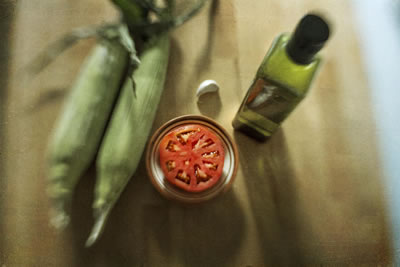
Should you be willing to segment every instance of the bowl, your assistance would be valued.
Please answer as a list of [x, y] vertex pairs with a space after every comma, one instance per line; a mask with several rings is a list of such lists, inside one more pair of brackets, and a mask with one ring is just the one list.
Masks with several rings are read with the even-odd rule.
[[[238, 150], [236, 145], [233, 140], [222, 126], [210, 118], [199, 115], [184, 115], [171, 120], [162, 125], [152, 136], [147, 147], [146, 156], [146, 166], [149, 178], [154, 187], [166, 198], [185, 203], [200, 203], [211, 199], [229, 190], [235, 178], [238, 166]], [[212, 187], [200, 192], [189, 192], [179, 188], [167, 181], [161, 168], [159, 162], [159, 146], [162, 139], [166, 134], [175, 129], [190, 124], [198, 124], [206, 128], [215, 134], [222, 142], [225, 152], [224, 165], [220, 179]]]

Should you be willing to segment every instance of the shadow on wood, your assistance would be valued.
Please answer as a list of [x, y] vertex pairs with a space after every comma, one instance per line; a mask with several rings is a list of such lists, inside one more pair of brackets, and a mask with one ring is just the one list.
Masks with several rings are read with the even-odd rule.
[[[5, 157], [8, 155], [5, 143], [6, 133], [5, 121], [7, 117], [6, 113], [7, 111], [7, 89], [9, 85], [10, 63], [9, 65], [10, 57], [10, 48], [11, 26], [13, 19], [15, 3], [8, 1], [0, 3], [0, 33], [1, 31], [0, 40], [0, 213], [4, 219], [7, 215], [4, 205], [7, 198], [6, 184], [6, 180], [2, 180], [5, 176], [5, 165], [4, 167]], [[0, 253], [0, 263], [5, 263], [4, 254], [8, 251], [6, 247], [6, 240], [3, 239], [5, 235], [1, 235], [0, 240], [0, 251], [5, 251], [5, 253]], [[0, 219], [0, 233], [5, 233], [4, 229], [6, 228], [5, 224], [5, 220]]]
[[[279, 129], [267, 142], [263, 143], [258, 142], [236, 131], [234, 137], [237, 143], [240, 154], [240, 163], [248, 193], [250, 204], [259, 235], [260, 245], [263, 255], [264, 264], [267, 266], [300, 266], [304, 265], [303, 251], [298, 238], [300, 229], [297, 220], [300, 216], [297, 204], [295, 182], [295, 177], [288, 154], [287, 147], [282, 129]], [[256, 150], [258, 157], [253, 157]]]

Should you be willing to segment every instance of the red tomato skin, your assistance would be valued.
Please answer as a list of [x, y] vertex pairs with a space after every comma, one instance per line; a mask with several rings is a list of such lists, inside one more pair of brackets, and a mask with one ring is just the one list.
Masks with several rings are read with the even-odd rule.
[[[168, 182], [188, 192], [200, 192], [208, 189], [215, 185], [221, 177], [224, 163], [225, 154], [222, 142], [213, 132], [206, 127], [195, 124], [191, 124], [179, 127], [166, 134], [162, 139], [159, 146], [160, 156], [160, 166]], [[173, 169], [168, 169], [168, 161], [173, 161]], [[204, 181], [199, 178], [202, 171], [203, 177], [207, 176]], [[201, 171], [196, 171], [199, 167]], [[190, 181], [185, 175], [190, 177]], [[186, 131], [190, 134], [185, 135]], [[178, 176], [183, 178], [177, 179]]]

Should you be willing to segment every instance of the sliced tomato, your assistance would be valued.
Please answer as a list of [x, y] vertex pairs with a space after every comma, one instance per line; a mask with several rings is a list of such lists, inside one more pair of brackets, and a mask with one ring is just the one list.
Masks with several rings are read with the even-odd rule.
[[166, 134], [161, 141], [159, 149], [160, 153], [160, 164], [166, 179], [172, 184], [184, 190], [191, 192], [198, 192], [203, 191], [215, 185], [221, 176], [223, 168], [225, 155], [224, 148], [220, 139], [210, 130], [203, 126], [195, 124], [190, 124], [175, 129]]

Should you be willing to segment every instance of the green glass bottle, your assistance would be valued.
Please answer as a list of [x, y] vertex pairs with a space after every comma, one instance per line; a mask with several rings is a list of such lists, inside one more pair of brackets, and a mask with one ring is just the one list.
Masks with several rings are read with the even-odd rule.
[[283, 34], [277, 37], [263, 60], [256, 74], [255, 78], [246, 95], [232, 123], [234, 128], [262, 141], [266, 140], [278, 129], [281, 124], [301, 101], [307, 93], [321, 61], [318, 52], [323, 46], [328, 39], [330, 31], [327, 22], [319, 16], [314, 14], [308, 14], [301, 19], [293, 34]]

